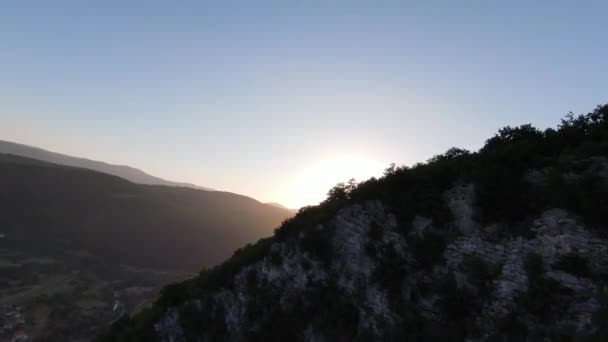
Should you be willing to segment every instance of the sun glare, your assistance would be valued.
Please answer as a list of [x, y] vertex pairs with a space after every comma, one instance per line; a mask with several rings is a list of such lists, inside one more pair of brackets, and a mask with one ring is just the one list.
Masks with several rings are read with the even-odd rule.
[[287, 204], [292, 208], [298, 208], [308, 205], [314, 205], [319, 203], [326, 198], [328, 190], [339, 182], [345, 182], [352, 178], [358, 181], [366, 180], [372, 177], [378, 177], [382, 174], [387, 165], [379, 161], [367, 158], [359, 157], [337, 157], [323, 160], [304, 169], [296, 178], [289, 190]]

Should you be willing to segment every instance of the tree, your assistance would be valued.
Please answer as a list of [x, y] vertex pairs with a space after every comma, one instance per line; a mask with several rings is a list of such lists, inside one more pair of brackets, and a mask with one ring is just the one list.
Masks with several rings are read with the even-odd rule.
[[453, 148], [448, 149], [444, 154], [436, 155], [431, 158], [427, 161], [428, 164], [432, 163], [444, 161], [448, 160], [452, 160], [458, 158], [470, 155], [470, 151], [463, 149], [455, 147], [451, 147]]
[[337, 184], [332, 188], [328, 192], [325, 202], [331, 202], [350, 199], [350, 195], [353, 191], [357, 189], [358, 184], [354, 178], [351, 178], [347, 183], [341, 182]]

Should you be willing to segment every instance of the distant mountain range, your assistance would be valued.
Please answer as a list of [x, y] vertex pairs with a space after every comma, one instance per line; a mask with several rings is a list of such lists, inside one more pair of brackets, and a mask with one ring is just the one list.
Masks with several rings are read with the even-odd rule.
[[187, 187], [205, 190], [213, 190], [213, 189], [199, 186], [194, 184], [170, 181], [150, 175], [139, 169], [123, 165], [116, 165], [84, 158], [75, 157], [49, 151], [39, 148], [12, 142], [0, 140], [0, 153], [10, 154], [35, 159], [57, 164], [69, 166], [89, 169], [120, 177], [135, 183], [144, 184], [161, 185]]
[[202, 190], [191, 184], [171, 182], [147, 174], [137, 169], [63, 155], [15, 143], [0, 142], [0, 164], [0, 317], [0, 341], [10, 341], [26, 332], [32, 341], [88, 341], [110, 323], [125, 313], [135, 313], [155, 297], [162, 286], [183, 279], [203, 267], [211, 267], [228, 258], [238, 248], [271, 235], [275, 227], [294, 214], [289, 210], [266, 204], [245, 196], [226, 192]]
[[274, 205], [263, 204], [251, 198], [227, 192], [213, 191], [190, 184], [171, 182], [150, 175], [138, 169], [68, 156], [10, 142], [0, 140], [0, 257], [0, 341], [12, 341], [25, 332], [31, 341], [87, 341], [123, 314], [136, 312], [154, 298], [162, 286], [191, 276], [201, 267], [211, 267], [226, 259], [238, 248], [271, 235], [275, 227], [293, 214], [290, 210]]
[[272, 234], [274, 228], [293, 214], [289, 211], [262, 203], [246, 196], [220, 191], [205, 191], [192, 188], [139, 184], [111, 175], [83, 168], [78, 168], [7, 154], [0, 154], [0, 232], [4, 237], [0, 246], [28, 251], [79, 250], [98, 256], [109, 262], [159, 269], [192, 271], [204, 266], [212, 266], [230, 256], [236, 248]]

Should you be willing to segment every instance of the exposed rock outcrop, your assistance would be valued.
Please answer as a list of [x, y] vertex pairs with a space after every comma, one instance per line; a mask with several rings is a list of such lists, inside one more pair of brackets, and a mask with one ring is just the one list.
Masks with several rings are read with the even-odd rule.
[[[402, 324], [404, 319], [391, 305], [395, 295], [375, 280], [375, 273], [383, 256], [369, 254], [371, 247], [380, 253], [392, 247], [403, 264], [401, 271], [408, 274], [408, 280], [402, 283], [396, 295], [403, 304], [416, 307], [422, 318], [441, 322], [446, 318], [440, 305], [445, 294], [440, 291], [431, 291], [412, 302], [411, 294], [419, 291], [420, 284], [437, 284], [448, 274], [456, 275], [458, 288], [468, 288], [476, 296], [483, 295], [467, 274], [472, 271], [466, 261], [474, 257], [496, 270], [495, 278], [490, 280], [490, 290], [480, 300], [482, 304], [478, 321], [479, 340], [486, 340], [495, 329], [495, 324], [511, 314], [518, 312], [522, 299], [529, 290], [529, 280], [525, 266], [526, 258], [532, 254], [539, 254], [545, 266], [543, 274], [537, 276], [553, 279], [561, 286], [571, 290], [566, 308], [559, 316], [559, 325], [573, 328], [582, 333], [591, 328], [591, 318], [598, 307], [596, 298], [602, 287], [594, 279], [579, 277], [553, 267], [559, 258], [570, 253], [579, 253], [589, 260], [589, 266], [594, 272], [601, 273], [608, 259], [608, 241], [599, 237], [564, 210], [554, 209], [545, 211], [530, 224], [531, 237], [506, 237], [499, 241], [486, 238], [487, 233], [473, 220], [469, 197], [471, 186], [459, 187], [445, 195], [455, 218], [454, 224], [460, 235], [448, 243], [439, 262], [430, 273], [419, 270], [409, 249], [407, 235], [403, 233], [391, 211], [378, 201], [371, 201], [341, 209], [330, 222], [324, 222], [315, 229], [330, 231], [334, 254], [330, 264], [323, 264], [301, 249], [297, 239], [272, 243], [271, 252], [279, 254], [281, 262], [272, 261], [270, 256], [243, 269], [235, 275], [234, 289], [221, 289], [210, 296], [212, 305], [221, 308], [224, 317], [213, 317], [225, 325], [228, 339], [233, 341], [246, 340], [248, 333], [259, 325], [262, 317], [251, 316], [250, 311], [260, 309], [252, 307], [251, 301], [262, 287], [273, 294], [271, 300], [287, 314], [310, 294], [311, 289], [327, 286], [333, 282], [339, 291], [358, 307], [359, 321], [353, 336], [368, 334], [378, 339], [384, 339], [389, 326]], [[170, 308], [154, 327], [164, 341], [184, 341], [176, 308]], [[322, 334], [313, 325], [309, 325], [298, 334], [304, 341], [320, 341]], [[416, 217], [410, 234], [422, 234], [431, 224], [429, 219]], [[529, 330], [541, 329], [543, 325], [532, 320], [524, 322]], [[248, 286], [247, 276], [255, 273], [255, 287]], [[371, 229], [381, 230], [381, 238], [372, 239]]]

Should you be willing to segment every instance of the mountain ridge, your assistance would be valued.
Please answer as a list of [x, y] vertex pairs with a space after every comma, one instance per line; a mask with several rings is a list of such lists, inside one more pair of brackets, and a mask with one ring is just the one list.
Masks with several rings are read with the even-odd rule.
[[[3, 205], [1, 216], [5, 243], [14, 236], [24, 244], [31, 235], [32, 242], [40, 240], [39, 234], [59, 237], [63, 240], [75, 241], [83, 239], [92, 243], [96, 250], [111, 250], [122, 245], [113, 253], [104, 252], [111, 259], [124, 258], [144, 267], [167, 267], [174, 270], [188, 270], [203, 263], [211, 265], [224, 259], [230, 252], [243, 244], [270, 234], [273, 227], [292, 214], [288, 211], [267, 205], [247, 196], [219, 191], [208, 191], [185, 187], [139, 184], [104, 172], [52, 163], [8, 154], [0, 154], [0, 201]], [[161, 257], [152, 247], [136, 243], [137, 239], [159, 246], [170, 242], [182, 248]], [[139, 256], [137, 251], [130, 251], [128, 242], [115, 244], [112, 233], [121, 236], [147, 252]], [[87, 230], [100, 240], [94, 241], [85, 235]], [[165, 229], [177, 230], [182, 233], [162, 234]], [[41, 243], [51, 243], [43, 239]], [[201, 250], [204, 245], [207, 250]]]
[[3, 318], [0, 340], [12, 341], [25, 332], [32, 341], [85, 341], [100, 333], [106, 325], [120, 318], [121, 313], [132, 313], [147, 305], [164, 285], [191, 276], [202, 264], [210, 267], [224, 260], [238, 247], [271, 234], [274, 227], [293, 214], [289, 211], [263, 204], [252, 198], [227, 192], [207, 191], [186, 187], [138, 184], [120, 177], [94, 170], [57, 164], [9, 154], [0, 154], [0, 314]]
[[81, 157], [76, 157], [63, 154], [36, 147], [14, 142], [0, 140], [0, 153], [11, 154], [49, 162], [62, 165], [85, 168], [117, 176], [139, 184], [152, 184], [185, 187], [189, 187], [209, 191], [214, 191], [213, 189], [189, 183], [169, 181], [149, 174], [137, 168], [127, 165], [118, 165]]
[[297, 209], [288, 208], [287, 206], [286, 206], [280, 203], [274, 202], [266, 202], [265, 204], [273, 206], [279, 208], [283, 209], [288, 210], [295, 213], [299, 210]]

